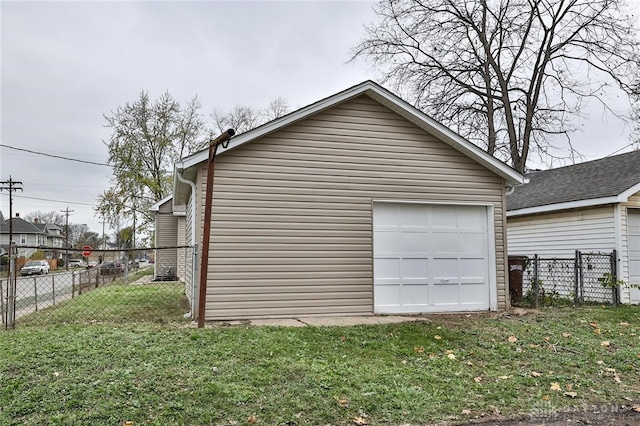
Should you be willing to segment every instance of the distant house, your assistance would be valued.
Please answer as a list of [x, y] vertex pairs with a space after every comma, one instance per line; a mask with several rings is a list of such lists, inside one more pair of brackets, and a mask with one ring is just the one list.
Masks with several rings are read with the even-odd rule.
[[[536, 171], [526, 175], [530, 183], [516, 188], [507, 198], [508, 249], [510, 255], [537, 255], [549, 257], [573, 257], [575, 250], [611, 252], [616, 249], [618, 278], [630, 284], [640, 284], [640, 150], [588, 162], [544, 171]], [[640, 303], [640, 290], [624, 287], [620, 301], [627, 303]]]
[[211, 218], [203, 217], [209, 153], [205, 150], [184, 158], [174, 168], [173, 206], [186, 206], [186, 243], [201, 246], [205, 221], [210, 221], [211, 235], [206, 282], [199, 282], [199, 259], [191, 281], [198, 295], [201, 285], [205, 299], [195, 304], [205, 308], [197, 314], [205, 320], [323, 315], [347, 315], [497, 310], [509, 307], [506, 273], [507, 261], [504, 196], [511, 187], [525, 182], [523, 176], [372, 81], [367, 81], [235, 137], [216, 154]]
[[25, 220], [16, 215], [15, 217], [5, 220], [4, 223], [0, 222], [0, 245], [6, 250], [8, 250], [9, 242], [9, 234], [10, 222], [13, 226], [13, 239], [16, 244], [19, 257], [29, 257], [41, 247], [45, 252], [46, 258], [53, 258], [58, 256], [57, 248], [62, 248], [64, 245], [64, 239], [61, 228], [53, 224], [46, 224], [38, 222], [32, 223]]
[[175, 248], [179, 246], [184, 246], [185, 242], [184, 232], [185, 230], [185, 220], [186, 212], [184, 206], [173, 206], [173, 196], [168, 196], [158, 202], [149, 208], [155, 214], [155, 233], [154, 246], [161, 248], [155, 250], [154, 257], [154, 275], [156, 280], [184, 280], [185, 274], [185, 248]]

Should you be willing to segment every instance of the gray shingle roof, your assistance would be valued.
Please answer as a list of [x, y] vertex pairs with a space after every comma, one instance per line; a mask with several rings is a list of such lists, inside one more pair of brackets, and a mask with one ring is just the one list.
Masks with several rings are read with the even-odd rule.
[[16, 234], [20, 233], [23, 234], [38, 234], [43, 233], [31, 223], [24, 220], [24, 219], [17, 217], [6, 220], [6, 223], [0, 225], [0, 233], [9, 233], [9, 222], [13, 223], [13, 233]]
[[525, 176], [531, 181], [527, 184], [516, 187], [514, 193], [507, 197], [507, 210], [509, 211], [554, 204], [617, 196], [640, 182], [640, 150], [578, 164], [549, 170], [532, 172]]

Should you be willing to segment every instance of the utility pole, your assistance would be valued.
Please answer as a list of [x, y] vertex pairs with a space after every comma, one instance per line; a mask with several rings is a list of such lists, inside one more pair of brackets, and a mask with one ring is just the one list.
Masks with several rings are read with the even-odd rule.
[[69, 256], [68, 252], [69, 246], [69, 217], [70, 213], [74, 212], [74, 210], [69, 210], [68, 206], [65, 210], [61, 210], [62, 213], [65, 213], [66, 217], [65, 234], [65, 268], [68, 272], [69, 268]]
[[[9, 281], [7, 291], [7, 296], [6, 307], [7, 305], [5, 327], [14, 329], [15, 325], [15, 307], [16, 285], [15, 260], [15, 248], [13, 240], [13, 228], [12, 193], [18, 190], [23, 191], [21, 186], [22, 182], [12, 180], [11, 175], [8, 181], [0, 181], [0, 191], [5, 190], [9, 191]], [[0, 294], [0, 305], [2, 302]]]

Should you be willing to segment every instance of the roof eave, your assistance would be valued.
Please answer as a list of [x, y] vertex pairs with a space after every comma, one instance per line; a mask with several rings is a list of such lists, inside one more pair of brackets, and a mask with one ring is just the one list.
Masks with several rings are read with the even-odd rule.
[[[526, 183], [524, 176], [501, 161], [490, 155], [406, 102], [400, 98], [372, 81], [367, 81], [301, 109], [257, 128], [232, 138], [226, 148], [219, 146], [217, 154], [218, 155], [273, 132], [311, 115], [358, 96], [365, 94], [387, 106], [424, 130], [432, 134], [459, 151], [478, 162], [503, 178], [507, 185], [514, 186]], [[208, 159], [208, 148], [183, 159], [180, 163], [176, 164], [177, 170], [184, 170], [192, 168]], [[179, 184], [174, 178], [174, 188]]]

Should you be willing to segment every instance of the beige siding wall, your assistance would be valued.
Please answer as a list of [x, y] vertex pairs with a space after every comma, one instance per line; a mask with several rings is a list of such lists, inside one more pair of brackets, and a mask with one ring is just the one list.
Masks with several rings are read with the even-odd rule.
[[[178, 224], [177, 218], [173, 215], [171, 201], [168, 201], [159, 207], [159, 211], [156, 214], [156, 247], [168, 246], [173, 247], [177, 246]], [[155, 261], [155, 275], [160, 276], [164, 275], [165, 269], [170, 267], [177, 274], [177, 254], [176, 249], [163, 249], [161, 250], [156, 250]]]
[[[187, 251], [185, 248], [179, 248], [177, 251], [177, 275], [178, 279], [184, 282], [185, 278], [186, 259]], [[177, 219], [177, 240], [176, 244], [179, 246], [185, 246], [185, 217], [180, 215]]]
[[532, 255], [536, 254], [547, 257], [574, 257], [575, 250], [594, 251], [600, 250], [610, 252], [616, 247], [614, 213], [613, 205], [589, 209], [579, 209], [557, 213], [551, 213], [518, 217], [512, 217], [508, 219], [508, 245], [509, 255]]
[[[191, 249], [186, 253], [185, 264], [185, 295], [191, 304], [193, 296], [193, 284], [194, 280], [193, 269], [193, 249]], [[193, 247], [195, 243], [193, 240], [192, 233], [193, 221], [192, 217], [194, 198], [190, 196], [186, 206], [186, 212], [184, 228], [185, 238], [185, 245]]]
[[[332, 314], [369, 314], [373, 312], [372, 233], [372, 201], [377, 199], [475, 203], [494, 205], [496, 239], [495, 243], [499, 309], [506, 307], [505, 272], [505, 242], [503, 226], [503, 181], [499, 177], [369, 98], [362, 96], [222, 155], [216, 159], [211, 250], [210, 254], [205, 319], [273, 317]], [[198, 180], [202, 189], [200, 206], [204, 205], [204, 178], [206, 171], [203, 163]]]
[[[629, 248], [628, 234], [627, 227], [629, 210], [640, 211], [640, 193], [637, 193], [630, 197], [628, 202], [621, 205], [620, 214], [621, 212], [621, 238], [620, 253], [619, 257], [620, 261], [618, 274], [620, 279], [627, 283], [630, 283], [628, 250]], [[621, 300], [624, 303], [638, 303], [640, 300], [640, 296], [637, 289], [632, 289], [629, 287], [622, 287]], [[632, 292], [634, 293], [632, 298]]]

